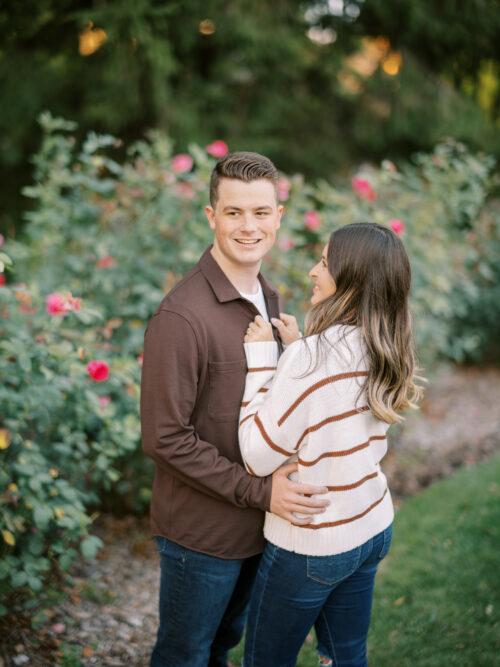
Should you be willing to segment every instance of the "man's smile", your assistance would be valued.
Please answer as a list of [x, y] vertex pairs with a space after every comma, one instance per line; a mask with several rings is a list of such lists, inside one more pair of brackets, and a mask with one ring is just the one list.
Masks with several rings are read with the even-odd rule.
[[244, 245], [256, 245], [263, 239], [233, 239], [238, 243]]

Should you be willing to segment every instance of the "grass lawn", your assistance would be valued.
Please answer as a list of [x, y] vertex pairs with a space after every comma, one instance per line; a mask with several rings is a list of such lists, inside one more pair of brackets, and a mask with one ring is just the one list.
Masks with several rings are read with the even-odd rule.
[[[397, 513], [392, 550], [379, 569], [369, 642], [369, 657], [370, 667], [491, 667], [500, 666], [500, 456], [475, 467], [462, 470], [449, 479], [437, 483], [418, 495], [406, 501]], [[304, 646], [297, 662], [297, 667], [312, 667], [318, 665], [313, 646]], [[240, 646], [234, 651], [233, 660], [241, 660], [242, 650]]]

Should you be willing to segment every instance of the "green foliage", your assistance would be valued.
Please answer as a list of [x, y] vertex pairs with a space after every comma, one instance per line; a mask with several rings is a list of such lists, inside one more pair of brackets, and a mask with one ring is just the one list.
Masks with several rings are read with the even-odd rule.
[[[0, 427], [0, 527], [2, 534], [0, 569], [0, 595], [23, 591], [26, 603], [37, 600], [44, 585], [56, 573], [65, 573], [79, 555], [92, 560], [102, 544], [98, 538], [89, 534], [94, 516], [90, 509], [99, 505], [102, 494], [112, 489], [120, 476], [116, 463], [137, 449], [139, 427], [136, 407], [138, 395], [139, 365], [136, 359], [109, 352], [99, 340], [96, 325], [100, 319], [92, 311], [84, 309], [64, 316], [52, 316], [45, 312], [39, 293], [18, 285], [11, 288], [0, 288], [0, 373], [3, 379], [0, 389], [2, 412]], [[111, 372], [109, 380], [98, 384], [90, 378], [85, 365], [95, 356], [110, 359]]]
[[[177, 150], [185, 150], [192, 140], [202, 145], [220, 136], [235, 150], [253, 149], [270, 155], [285, 172], [299, 171], [315, 178], [347, 170], [359, 160], [404, 159], [417, 150], [428, 150], [449, 134], [475, 148], [500, 153], [496, 122], [500, 102], [498, 38], [498, 15], [495, 4], [476, 0], [465, 3], [445, 0], [437, 11], [431, 0], [352, 0], [348, 2], [264, 0], [232, 2], [193, 0], [163, 3], [152, 0], [101, 0], [97, 3], [63, 0], [29, 0], [0, 8], [0, 32], [3, 48], [0, 58], [0, 74], [5, 98], [13, 102], [0, 108], [0, 179], [4, 212], [0, 218], [14, 227], [18, 221], [13, 207], [19, 208], [18, 185], [30, 179], [26, 160], [39, 141], [35, 118], [49, 105], [58, 114], [77, 119], [82, 130], [96, 129], [122, 137], [128, 143], [152, 126], [174, 137]], [[399, 73], [387, 74], [380, 58], [371, 66], [372, 55], [366, 52], [365, 38], [373, 40], [383, 36], [393, 50], [402, 51], [403, 61]], [[104, 31], [105, 39], [93, 52], [79, 53], [80, 40], [93, 31]], [[362, 69], [353, 67], [352, 56], [356, 57]]]
[[[116, 159], [123, 146], [111, 136], [91, 133], [79, 144], [72, 135], [75, 125], [45, 114], [41, 118], [45, 138], [35, 160], [35, 182], [23, 191], [31, 200], [25, 242], [9, 241], [1, 258], [9, 272], [7, 285], [0, 288], [0, 357], [2, 417], [0, 423], [0, 513], [4, 555], [0, 569], [0, 593], [25, 592], [32, 599], [54, 571], [66, 572], [78, 554], [93, 559], [101, 543], [90, 533], [93, 513], [104, 504], [117, 510], [143, 509], [149, 498], [151, 467], [139, 449], [138, 397], [140, 364], [144, 327], [165, 293], [196, 260], [212, 238], [203, 211], [214, 160], [195, 144], [189, 146], [194, 166], [188, 171], [175, 171], [170, 141], [158, 132], [129, 148], [125, 161]], [[390, 162], [358, 172], [365, 189], [323, 181], [313, 186], [299, 176], [281, 180], [280, 190], [288, 208], [279, 240], [265, 267], [283, 295], [289, 312], [304, 313], [308, 306], [308, 272], [332, 230], [346, 223], [365, 220], [404, 225], [403, 237], [414, 267], [413, 307], [420, 354], [427, 366], [443, 355], [459, 358], [474, 349], [478, 339], [470, 331], [455, 335], [456, 318], [464, 314], [464, 294], [470, 309], [483, 298], [476, 274], [491, 275], [492, 253], [488, 241], [498, 237], [498, 221], [486, 203], [493, 161], [485, 155], [474, 155], [451, 140], [399, 170]], [[109, 376], [96, 383], [86, 367], [91, 360], [101, 360], [109, 364]], [[64, 313], [52, 312], [47, 297], [56, 294]]]

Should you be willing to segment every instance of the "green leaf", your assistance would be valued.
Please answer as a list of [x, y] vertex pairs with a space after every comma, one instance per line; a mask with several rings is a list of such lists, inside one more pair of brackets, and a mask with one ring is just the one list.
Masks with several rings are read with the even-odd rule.
[[84, 557], [89, 560], [94, 559], [96, 555], [98, 550], [103, 546], [103, 542], [98, 537], [94, 536], [89, 536], [82, 541], [80, 545], [80, 549]]
[[16, 588], [22, 586], [26, 583], [28, 578], [27, 574], [23, 571], [19, 571], [12, 574], [11, 579], [11, 583], [14, 588]]
[[52, 518], [53, 517], [53, 513], [50, 507], [42, 505], [38, 505], [38, 506], [34, 508], [33, 514], [34, 520], [36, 526], [41, 529], [45, 529]]

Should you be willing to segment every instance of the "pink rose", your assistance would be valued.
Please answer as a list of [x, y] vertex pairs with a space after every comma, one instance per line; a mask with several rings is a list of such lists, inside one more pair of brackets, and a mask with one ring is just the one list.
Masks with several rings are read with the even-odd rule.
[[62, 315], [66, 314], [67, 310], [64, 298], [62, 294], [57, 293], [53, 293], [48, 295], [46, 299], [46, 310], [49, 314], [54, 315]]
[[395, 233], [399, 235], [403, 233], [405, 229], [405, 225], [403, 221], [399, 219], [392, 219], [388, 221], [388, 224]]
[[97, 268], [101, 268], [106, 269], [111, 268], [115, 263], [115, 259], [110, 254], [99, 259], [96, 263]]
[[108, 396], [102, 396], [98, 397], [99, 406], [102, 408], [106, 408], [111, 402], [111, 398]]
[[47, 296], [46, 301], [46, 311], [51, 315], [63, 316], [69, 312], [78, 311], [81, 309], [81, 299], [72, 296], [70, 292], [65, 293], [52, 293]]
[[206, 152], [210, 155], [216, 158], [221, 158], [225, 156], [229, 151], [228, 145], [224, 141], [220, 140], [216, 140], [206, 146]]
[[6, 278], [4, 274], [2, 272], [0, 275], [0, 287], [5, 285], [6, 283]]
[[376, 194], [368, 180], [361, 178], [356, 177], [352, 179], [352, 187], [355, 192], [360, 198], [365, 199], [369, 201], [373, 201], [377, 198]]
[[193, 163], [192, 157], [188, 154], [178, 154], [173, 157], [171, 164], [173, 171], [177, 173], [183, 173], [188, 172], [192, 169]]
[[279, 178], [278, 185], [278, 197], [280, 201], [288, 201], [291, 185], [291, 183], [289, 179], [283, 176]]
[[109, 366], [106, 362], [99, 360], [91, 360], [87, 365], [87, 370], [88, 374], [93, 380], [97, 382], [101, 382], [107, 380], [109, 376]]
[[178, 182], [174, 187], [175, 194], [182, 199], [186, 199], [190, 200], [195, 198], [195, 192], [191, 183], [185, 182]]
[[314, 211], [307, 211], [304, 216], [304, 226], [311, 231], [317, 231], [321, 225], [321, 220], [318, 212]]
[[81, 299], [76, 297], [73, 297], [69, 292], [66, 298], [66, 300], [67, 309], [70, 311], [80, 311], [81, 307]]
[[278, 239], [278, 247], [283, 251], [288, 251], [294, 248], [295, 246], [295, 242], [290, 238], [285, 236]]
[[143, 353], [140, 353], [137, 358], [137, 361], [140, 366], [144, 365], [143, 364], [143, 361], [144, 357]]

